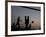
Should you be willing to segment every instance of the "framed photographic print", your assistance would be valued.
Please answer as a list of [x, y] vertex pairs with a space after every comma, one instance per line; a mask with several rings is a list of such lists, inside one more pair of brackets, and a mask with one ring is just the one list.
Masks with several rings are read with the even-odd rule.
[[23, 35], [34, 35], [41, 34], [45, 34], [45, 3], [41, 2], [28, 2], [16, 1], [12, 2], [11, 0], [11, 2], [7, 2], [7, 9], [6, 7], [7, 11], [6, 9], [7, 14], [6, 12], [7, 16], [7, 20], [6, 23], [7, 21], [6, 26], [6, 35], [16, 35], [14, 36]]

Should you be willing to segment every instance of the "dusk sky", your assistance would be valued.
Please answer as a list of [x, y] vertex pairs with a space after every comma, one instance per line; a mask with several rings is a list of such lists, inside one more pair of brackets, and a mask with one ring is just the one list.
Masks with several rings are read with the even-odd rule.
[[[32, 26], [32, 28], [37, 28], [37, 30], [40, 26], [40, 21], [41, 17], [40, 19], [41, 12], [39, 11], [34, 10], [26, 8], [24, 8], [16, 6], [11, 6], [11, 12], [12, 22], [15, 22], [16, 25], [17, 17], [20, 16], [20, 18], [21, 22], [20, 20], [21, 27], [25, 27], [25, 17], [23, 16], [29, 16], [29, 24], [33, 25]], [[40, 7], [34, 7], [32, 8], [40, 9]], [[33, 24], [30, 22], [34, 21], [34, 23]]]

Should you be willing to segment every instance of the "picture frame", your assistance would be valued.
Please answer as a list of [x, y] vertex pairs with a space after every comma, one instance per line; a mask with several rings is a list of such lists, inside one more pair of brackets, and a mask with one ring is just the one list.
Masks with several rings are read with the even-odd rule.
[[[6, 7], [5, 12], [5, 35], [8, 36], [18, 36], [31, 35], [38, 35], [45, 34], [45, 3], [41, 2], [32, 2], [20, 1], [6, 1], [5, 7], [6, 5], [5, 9]], [[20, 6], [40, 6], [41, 8], [41, 19], [42, 23], [41, 21], [42, 26], [41, 27], [41, 31], [39, 30], [37, 30], [35, 31], [36, 30], [32, 31], [34, 30], [30, 31], [31, 30], [27, 31], [29, 30], [25, 31], [8, 31], [11, 30], [11, 6], [17, 6], [15, 5]], [[9, 19], [9, 17], [10, 17], [10, 18]], [[36, 33], [36, 31], [37, 31], [37, 32]], [[20, 34], [20, 32], [21, 32], [21, 33]], [[16, 33], [16, 34], [15, 35], [15, 33]]]

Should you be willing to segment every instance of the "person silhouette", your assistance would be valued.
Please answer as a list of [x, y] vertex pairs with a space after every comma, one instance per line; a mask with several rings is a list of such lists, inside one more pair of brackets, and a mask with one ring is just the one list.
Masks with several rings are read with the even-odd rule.
[[20, 23], [19, 25], [20, 20], [20, 16], [18, 16], [16, 25], [17, 29], [20, 29]]
[[24, 28], [28, 29], [29, 20], [29, 16], [25, 16], [25, 21], [26, 27]]
[[[30, 23], [28, 29], [31, 29], [31, 25]], [[34, 23], [34, 21], [30, 22], [33, 23]]]
[[13, 23], [11, 27], [11, 32], [13, 30], [14, 32], [15, 28], [15, 23]]

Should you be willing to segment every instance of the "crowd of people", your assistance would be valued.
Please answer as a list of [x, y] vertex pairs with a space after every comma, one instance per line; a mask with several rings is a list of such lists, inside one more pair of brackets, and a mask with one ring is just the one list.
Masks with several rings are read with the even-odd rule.
[[[21, 28], [20, 23], [19, 25], [20, 20], [20, 16], [18, 16], [16, 26], [14, 22], [13, 24], [12, 22], [11, 31], [22, 30], [30, 30], [31, 28], [31, 23], [30, 25], [29, 22], [29, 16], [25, 16], [25, 28]], [[34, 23], [34, 21], [31, 22]], [[28, 23], [29, 24], [29, 28], [28, 25]]]

